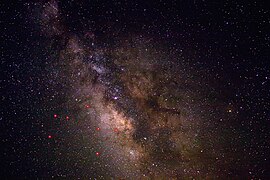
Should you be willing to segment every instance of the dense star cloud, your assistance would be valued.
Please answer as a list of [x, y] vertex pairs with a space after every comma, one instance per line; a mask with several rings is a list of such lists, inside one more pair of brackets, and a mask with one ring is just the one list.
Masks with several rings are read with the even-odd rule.
[[163, 1], [152, 2], [122, 1], [103, 2], [87, 1], [60, 1], [52, 0], [29, 3], [8, 4], [1, 13], [5, 16], [3, 38], [3, 51], [1, 61], [1, 86], [2, 94], [1, 127], [5, 133], [2, 137], [3, 149], [3, 157], [1, 176], [8, 178], [55, 178], [138, 179], [184, 179], [189, 178], [202, 179], [247, 178], [269, 178], [269, 120], [270, 116], [269, 69], [269, 33], [266, 27], [270, 20], [269, 11], [264, 5], [254, 2], [245, 4], [229, 2], [220, 3]]

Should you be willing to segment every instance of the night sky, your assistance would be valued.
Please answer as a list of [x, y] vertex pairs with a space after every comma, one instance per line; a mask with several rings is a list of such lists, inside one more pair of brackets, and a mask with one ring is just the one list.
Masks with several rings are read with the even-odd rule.
[[252, 1], [167, 1], [163, 0], [151, 1], [116, 1], [97, 1], [75, 0], [69, 1], [33, 1], [1, 2], [1, 47], [1, 112], [0, 116], [1, 152], [0, 177], [8, 179], [47, 179], [63, 177], [69, 179], [243, 179], [270, 179], [270, 173], [270, 10], [266, 2]]

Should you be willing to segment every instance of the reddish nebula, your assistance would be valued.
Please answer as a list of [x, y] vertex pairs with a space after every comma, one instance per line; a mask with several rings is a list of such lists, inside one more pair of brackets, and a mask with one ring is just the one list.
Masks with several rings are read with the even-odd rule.
[[114, 132], [119, 132], [118, 128], [114, 128]]

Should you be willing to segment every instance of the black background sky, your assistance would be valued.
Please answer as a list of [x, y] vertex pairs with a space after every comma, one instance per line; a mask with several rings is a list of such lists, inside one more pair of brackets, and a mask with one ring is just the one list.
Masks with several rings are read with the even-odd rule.
[[[134, 34], [141, 34], [154, 37], [160, 40], [166, 40], [194, 58], [189, 65], [210, 73], [208, 74], [219, 83], [214, 85], [215, 91], [220, 93], [221, 99], [224, 94], [224, 102], [231, 103], [237, 107], [239, 117], [237, 122], [231, 122], [233, 127], [243, 132], [251, 150], [250, 156], [254, 159], [256, 177], [267, 177], [270, 161], [269, 156], [270, 98], [269, 82], [270, 78], [270, 33], [270, 15], [268, 2], [254, 1], [141, 1], [82, 1], [65, 1], [59, 2], [59, 8], [64, 16], [63, 21], [70, 33], [74, 32], [79, 33], [86, 29], [91, 29], [97, 36], [108, 38], [115, 36]], [[39, 27], [33, 15], [41, 8], [40, 3], [19, 1], [15, 2], [1, 2], [1, 95], [0, 129], [1, 133], [1, 174], [7, 176], [41, 176], [40, 169], [50, 171], [50, 160], [41, 162], [46, 153], [36, 154], [36, 148], [48, 148], [44, 143], [46, 136], [40, 125], [46, 118], [48, 110], [41, 107], [53, 91], [61, 89], [61, 87], [51, 88], [49, 75], [50, 69], [46, 68], [48, 63], [46, 58], [48, 51], [44, 50], [42, 43], [47, 39], [38, 32]], [[33, 162], [33, 157], [41, 160], [38, 166]], [[65, 91], [58, 95], [65, 96]]]

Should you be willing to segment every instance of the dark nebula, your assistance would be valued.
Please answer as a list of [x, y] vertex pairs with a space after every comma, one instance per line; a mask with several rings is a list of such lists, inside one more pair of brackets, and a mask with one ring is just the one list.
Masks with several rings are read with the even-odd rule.
[[81, 179], [269, 179], [270, 158], [269, 154], [270, 98], [269, 79], [270, 19], [269, 9], [264, 2], [248, 2], [162, 1], [60, 1], [44, 1], [8, 3], [1, 8], [2, 21], [1, 45], [1, 112], [2, 150], [1, 177], [9, 179], [49, 179], [54, 178]]

